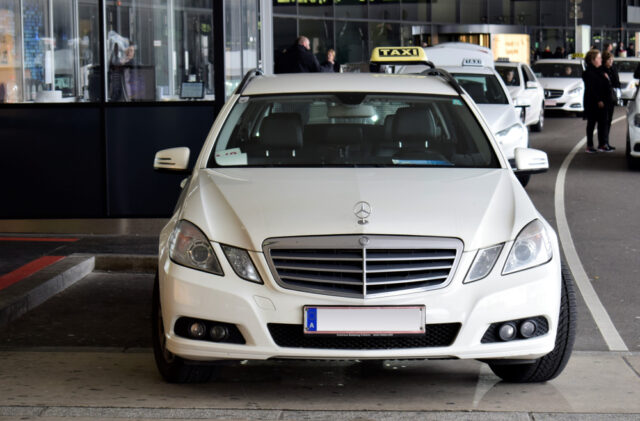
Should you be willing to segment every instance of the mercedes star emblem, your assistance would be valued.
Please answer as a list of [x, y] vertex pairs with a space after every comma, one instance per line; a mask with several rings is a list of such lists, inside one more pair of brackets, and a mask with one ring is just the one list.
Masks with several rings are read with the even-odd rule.
[[355, 204], [354, 213], [358, 219], [358, 224], [363, 225], [367, 224], [369, 221], [366, 219], [371, 215], [372, 209], [371, 205], [365, 201], [361, 201]]

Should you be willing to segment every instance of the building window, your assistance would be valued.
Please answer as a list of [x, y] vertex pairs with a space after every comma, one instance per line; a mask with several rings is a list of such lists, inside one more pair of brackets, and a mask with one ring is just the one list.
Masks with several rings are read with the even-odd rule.
[[258, 29], [258, 15], [257, 2], [253, 0], [235, 0], [224, 2], [225, 13], [225, 91], [226, 97], [230, 96], [238, 85], [248, 70], [258, 67], [259, 38]]

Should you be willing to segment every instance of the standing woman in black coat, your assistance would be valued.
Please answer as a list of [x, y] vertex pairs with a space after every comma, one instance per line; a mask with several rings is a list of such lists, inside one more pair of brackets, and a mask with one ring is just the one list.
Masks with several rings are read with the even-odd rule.
[[[611, 86], [607, 76], [602, 67], [602, 58], [599, 50], [593, 49], [586, 54], [585, 60], [587, 69], [583, 72], [582, 78], [584, 82], [585, 88], [583, 103], [584, 105], [584, 117], [587, 121], [587, 144], [586, 153], [594, 153], [598, 151], [607, 152], [613, 150], [608, 146], [607, 131], [607, 127], [608, 115], [606, 105], [610, 99]], [[593, 131], [597, 123], [598, 131], [598, 149], [594, 149], [593, 136]]]

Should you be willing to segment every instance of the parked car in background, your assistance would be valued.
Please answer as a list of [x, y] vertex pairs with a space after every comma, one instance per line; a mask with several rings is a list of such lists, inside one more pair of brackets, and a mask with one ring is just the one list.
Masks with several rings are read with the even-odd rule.
[[627, 127], [626, 148], [625, 152], [627, 160], [628, 166], [631, 169], [640, 169], [640, 96], [637, 96], [637, 90], [635, 95], [629, 102], [627, 109]]
[[529, 105], [521, 107], [521, 117], [525, 125], [531, 128], [532, 131], [540, 132], [544, 126], [544, 90], [531, 69], [526, 63], [512, 62], [507, 58], [498, 60], [495, 64], [496, 71], [500, 74], [507, 88], [516, 107], [523, 105]]
[[582, 74], [585, 69], [584, 60], [574, 59], [543, 59], [537, 61], [532, 68], [535, 75], [538, 79], [544, 89], [545, 99], [545, 109], [559, 110], [581, 114], [584, 110], [583, 104], [584, 86], [582, 79]]
[[616, 57], [614, 60], [614, 65], [617, 68], [621, 85], [621, 93], [622, 105], [626, 106], [628, 102], [634, 98], [639, 79], [635, 78], [634, 74], [640, 65], [640, 58], [632, 57]]

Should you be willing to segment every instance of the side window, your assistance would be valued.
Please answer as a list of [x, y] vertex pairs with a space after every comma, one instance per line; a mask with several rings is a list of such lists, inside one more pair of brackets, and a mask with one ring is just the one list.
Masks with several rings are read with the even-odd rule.
[[529, 82], [530, 81], [536, 81], [536, 79], [531, 69], [526, 65], [524, 65], [522, 66], [523, 72], [526, 76]]
[[525, 70], [525, 65], [521, 66], [519, 71], [520, 71], [522, 75], [523, 85], [527, 85], [525, 84], [531, 80], [529, 76]]

